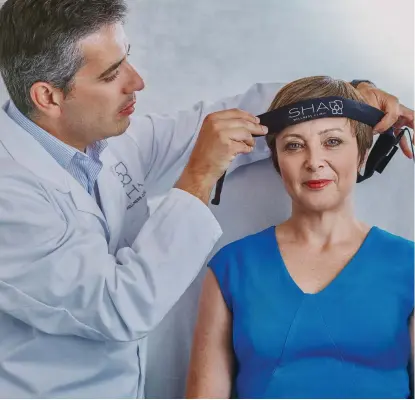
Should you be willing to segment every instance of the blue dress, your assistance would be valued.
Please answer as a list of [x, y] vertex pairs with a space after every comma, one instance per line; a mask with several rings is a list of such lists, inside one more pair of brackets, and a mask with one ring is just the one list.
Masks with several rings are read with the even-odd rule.
[[244, 398], [409, 398], [409, 379], [407, 368], [410, 357], [410, 340], [408, 322], [414, 306], [414, 243], [376, 227], [372, 228], [360, 248], [352, 259], [330, 284], [317, 294], [305, 294], [292, 279], [283, 262], [275, 236], [275, 226], [227, 245], [214, 256], [209, 265], [217, 278], [225, 301], [233, 316], [233, 344], [236, 361], [236, 372], [234, 386], [236, 397]]

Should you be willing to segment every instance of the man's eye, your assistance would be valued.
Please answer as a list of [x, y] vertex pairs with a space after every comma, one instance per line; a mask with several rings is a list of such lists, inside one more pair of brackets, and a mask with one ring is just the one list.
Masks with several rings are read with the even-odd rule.
[[105, 78], [104, 79], [105, 82], [111, 82], [115, 80], [118, 76], [119, 75], [119, 71], [118, 69], [115, 73], [115, 74], [112, 75]]
[[331, 147], [335, 147], [341, 144], [342, 142], [342, 140], [337, 138], [332, 138], [328, 139], [325, 143], [327, 146]]

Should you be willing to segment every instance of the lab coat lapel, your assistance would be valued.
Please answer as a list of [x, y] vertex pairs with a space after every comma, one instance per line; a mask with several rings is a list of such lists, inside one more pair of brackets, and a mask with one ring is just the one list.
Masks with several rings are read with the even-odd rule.
[[93, 197], [89, 194], [81, 184], [68, 173], [69, 176], [67, 178], [69, 185], [71, 195], [76, 207], [78, 211], [87, 213], [92, 214], [100, 219], [102, 223], [108, 230], [106, 221], [104, 216], [97, 203]]
[[118, 244], [124, 220], [127, 203], [126, 202], [126, 196], [123, 190], [122, 185], [119, 180], [114, 171], [114, 167], [118, 162], [107, 147], [102, 153], [100, 158], [103, 163], [103, 167], [98, 178], [98, 186], [101, 204], [107, 223], [110, 234], [109, 249], [111, 253], [115, 252]]
[[45, 180], [61, 193], [70, 193], [76, 208], [80, 211], [92, 214], [99, 218], [106, 227], [105, 218], [95, 201], [91, 196], [76, 179], [63, 168], [32, 136], [17, 124], [6, 114], [5, 110], [7, 103], [0, 112], [0, 141], [15, 160], [40, 178]]
[[78, 211], [91, 214], [99, 218], [106, 231], [109, 242], [110, 251], [113, 252], [117, 247], [127, 205], [125, 194], [114, 170], [117, 161], [107, 147], [100, 156], [103, 166], [98, 178], [98, 186], [103, 213], [95, 200], [75, 178], [70, 174], [27, 132], [7, 116], [5, 110], [7, 103], [0, 111], [0, 141], [15, 160], [39, 177], [45, 180], [61, 193], [69, 193]]

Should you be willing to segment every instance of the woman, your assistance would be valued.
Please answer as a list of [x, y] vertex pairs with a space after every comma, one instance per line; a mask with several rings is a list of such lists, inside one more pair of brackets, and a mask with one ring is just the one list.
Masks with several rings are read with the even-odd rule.
[[[356, 219], [352, 205], [352, 194], [358, 173], [372, 144], [372, 128], [359, 122], [338, 117], [317, 119], [289, 126], [269, 141], [274, 163], [292, 200], [292, 215], [287, 221], [224, 247], [210, 262], [202, 294], [188, 378], [187, 398], [228, 398], [232, 395], [243, 398], [407, 398], [410, 394], [410, 362], [413, 358], [413, 321], [414, 243]], [[282, 89], [271, 104], [270, 110], [303, 100], [331, 96], [339, 96], [363, 102], [358, 92], [348, 83], [326, 77], [313, 77], [297, 80]]]

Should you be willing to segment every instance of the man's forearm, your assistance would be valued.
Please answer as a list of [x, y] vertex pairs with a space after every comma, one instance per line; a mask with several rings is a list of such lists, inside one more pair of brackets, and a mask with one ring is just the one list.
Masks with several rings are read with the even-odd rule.
[[183, 190], [187, 192], [200, 199], [203, 203], [208, 204], [211, 192], [216, 182], [211, 182], [208, 178], [201, 175], [193, 174], [185, 170], [175, 185], [175, 188]]

